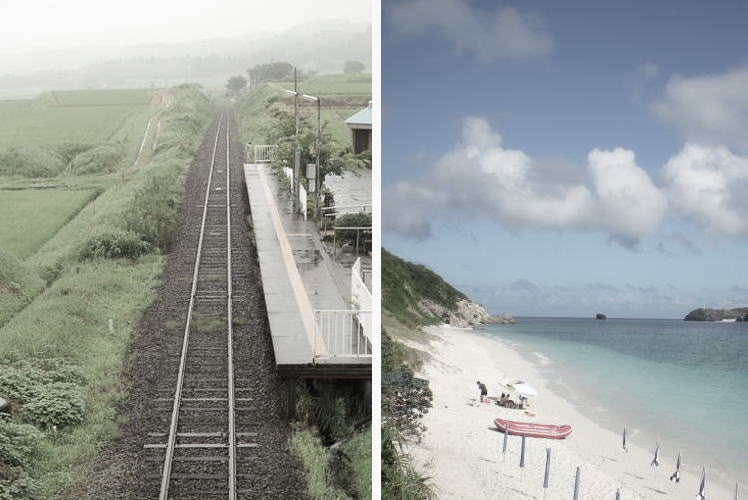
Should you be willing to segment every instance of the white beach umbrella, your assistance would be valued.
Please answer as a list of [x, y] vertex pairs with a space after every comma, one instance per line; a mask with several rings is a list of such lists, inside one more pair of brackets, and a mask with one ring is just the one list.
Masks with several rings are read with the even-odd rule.
[[705, 479], [706, 477], [705, 466], [702, 466], [702, 473], [699, 488], [699, 490], [696, 496], [697, 499], [701, 500], [705, 500]]
[[659, 441], [658, 439], [656, 446], [655, 452], [654, 453], [654, 457], [650, 465], [652, 467], [659, 467], [659, 449], [660, 449], [659, 445]]
[[628, 452], [627, 445], [627, 434], [626, 427], [624, 427], [623, 432], [622, 449], [624, 452]]
[[575, 483], [574, 488], [574, 493], [573, 500], [579, 500], [580, 478], [580, 468], [579, 465], [576, 469]]
[[670, 480], [670, 481], [675, 483], [679, 483], [681, 472], [680, 474], [681, 464], [681, 453], [679, 452], [677, 460], [676, 468], [675, 472], [671, 475]]
[[524, 468], [525, 466], [525, 451], [526, 437], [524, 433], [522, 433], [521, 450], [520, 465], [519, 463], [520, 468]]

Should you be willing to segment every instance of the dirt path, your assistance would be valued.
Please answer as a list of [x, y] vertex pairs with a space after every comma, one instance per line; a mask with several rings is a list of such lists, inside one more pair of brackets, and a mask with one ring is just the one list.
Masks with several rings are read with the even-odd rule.
[[[175, 244], [169, 253], [157, 300], [145, 313], [125, 361], [124, 371], [130, 394], [118, 409], [117, 419], [124, 422], [121, 427], [122, 436], [103, 449], [86, 486], [85, 496], [94, 499], [143, 499], [158, 498], [158, 478], [160, 463], [148, 462], [142, 446], [153, 440], [148, 436], [163, 420], [155, 400], [164, 396], [158, 389], [174, 385], [197, 245], [205, 186], [217, 123], [217, 119], [206, 135], [186, 179], [184, 201], [180, 214], [180, 232]], [[248, 292], [234, 299], [234, 359], [237, 377], [254, 380], [250, 394], [254, 402], [258, 445], [256, 458], [236, 470], [238, 474], [243, 474], [242, 487], [252, 492], [239, 498], [293, 499], [306, 497], [300, 465], [287, 449], [290, 428], [282, 419], [283, 403], [281, 385], [277, 379], [256, 255], [247, 221], [249, 210], [241, 172], [241, 145], [234, 140], [231, 144], [232, 169], [231, 193], [234, 209], [232, 215], [232, 237], [237, 243], [232, 245], [235, 260], [246, 263], [242, 273], [234, 278]]]

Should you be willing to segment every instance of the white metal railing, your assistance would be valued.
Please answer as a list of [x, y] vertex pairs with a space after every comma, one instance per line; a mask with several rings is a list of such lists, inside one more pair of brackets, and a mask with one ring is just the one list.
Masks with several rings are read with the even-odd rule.
[[274, 145], [254, 145], [253, 150], [253, 157], [254, 163], [271, 163], [273, 159], [275, 147]]
[[324, 358], [349, 357], [360, 358], [372, 358], [372, 348], [370, 332], [371, 318], [371, 310], [353, 309], [355, 310], [314, 310], [313, 350], [315, 359]]
[[[305, 187], [300, 182], [299, 187], [299, 204], [300, 210], [303, 216], [304, 220], [307, 220], [307, 191]], [[281, 167], [284, 173], [288, 179], [290, 184], [290, 189], [293, 193], [293, 169], [290, 167]]]
[[351, 300], [353, 309], [370, 310], [372, 309], [372, 297], [371, 292], [364, 278], [364, 271], [361, 258], [359, 256], [351, 269]]
[[320, 210], [322, 221], [322, 231], [327, 233], [328, 227], [328, 221], [333, 222], [338, 216], [357, 213], [372, 213], [372, 204], [359, 204], [357, 205], [334, 206], [326, 207], [321, 207]]

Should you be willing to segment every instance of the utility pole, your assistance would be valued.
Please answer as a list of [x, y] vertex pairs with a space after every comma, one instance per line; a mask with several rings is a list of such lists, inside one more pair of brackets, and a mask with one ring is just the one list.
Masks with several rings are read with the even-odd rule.
[[316, 164], [315, 168], [316, 170], [314, 178], [315, 187], [314, 191], [315, 209], [315, 215], [319, 215], [319, 192], [320, 186], [319, 182], [320, 172], [321, 138], [321, 98], [304, 94], [301, 96], [306, 100], [316, 102], [317, 108], [317, 127], [316, 150]]
[[298, 68], [294, 67], [294, 109], [295, 131], [296, 142], [298, 146], [298, 100], [297, 77], [297, 69]]
[[294, 135], [295, 146], [294, 153], [294, 160], [292, 186], [293, 200], [293, 212], [298, 214], [299, 206], [300, 178], [300, 173], [301, 167], [300, 163], [301, 159], [301, 151], [299, 146], [298, 129], [298, 94], [297, 67], [294, 67], [294, 91], [283, 89], [286, 93], [294, 96], [294, 122], [295, 126]]

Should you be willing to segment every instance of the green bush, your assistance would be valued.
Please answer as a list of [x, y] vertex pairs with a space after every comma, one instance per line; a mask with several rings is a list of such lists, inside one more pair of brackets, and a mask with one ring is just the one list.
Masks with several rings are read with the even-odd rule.
[[372, 437], [371, 426], [365, 430], [357, 433], [349, 440], [343, 443], [339, 452], [342, 471], [338, 472], [338, 476], [346, 477], [350, 485], [349, 488], [351, 493], [354, 498], [365, 499], [370, 499], [372, 494], [371, 490], [372, 482]]
[[20, 467], [28, 465], [36, 452], [38, 443], [42, 438], [42, 433], [32, 425], [10, 421], [3, 421], [0, 416], [0, 462], [9, 466]]
[[64, 171], [67, 165], [60, 155], [51, 150], [39, 147], [23, 147], [19, 148], [11, 148], [0, 155], [0, 174], [11, 176], [19, 176], [33, 178], [42, 178], [55, 177]]
[[50, 428], [55, 427], [60, 428], [77, 425], [83, 422], [85, 415], [85, 405], [82, 388], [75, 384], [60, 382], [55, 382], [39, 388], [31, 401], [24, 405], [23, 414], [25, 419], [43, 428]]
[[124, 158], [124, 153], [122, 147], [118, 145], [106, 144], [88, 150], [76, 156], [71, 163], [71, 172], [77, 175], [84, 175], [100, 173], [108, 173], [116, 171]]
[[48, 359], [14, 364], [9, 364], [6, 359], [6, 365], [0, 373], [0, 394], [6, 395], [10, 398], [24, 404], [33, 400], [48, 384], [62, 383], [81, 385], [86, 383], [85, 377], [80, 369], [61, 360], [53, 359]]
[[14, 477], [4, 480], [0, 476], [0, 500], [37, 500], [40, 498], [35, 481], [24, 472], [14, 468], [13, 473]]
[[333, 485], [328, 451], [322, 446], [319, 436], [311, 430], [295, 427], [290, 442], [290, 448], [293, 454], [299, 458], [304, 468], [308, 495], [313, 500], [345, 500], [349, 497]]
[[94, 236], [84, 245], [80, 253], [80, 260], [84, 260], [98, 258], [128, 258], [134, 260], [150, 252], [151, 246], [147, 241], [143, 241], [139, 235], [131, 231], [126, 231], [117, 230], [110, 232]]
[[[367, 227], [371, 228], [372, 224], [372, 215], [369, 213], [353, 213], [343, 215], [336, 218], [335, 223], [335, 227]], [[367, 235], [366, 231], [362, 230], [344, 230], [337, 230], [337, 241], [341, 243], [348, 243], [354, 246], [358, 240], [359, 246], [364, 246], [364, 240]], [[370, 239], [371, 232], [369, 231], [368, 235]], [[370, 249], [370, 242], [368, 246]]]
[[58, 153], [65, 163], [69, 164], [76, 157], [82, 153], [90, 150], [95, 145], [84, 143], [64, 142], [55, 146], [55, 151]]
[[154, 176], [135, 194], [133, 203], [129, 211], [125, 215], [125, 223], [128, 230], [140, 235], [143, 240], [161, 249], [166, 249], [173, 239], [177, 229], [177, 218], [179, 201], [183, 190], [177, 169], [167, 169], [166, 172]]

